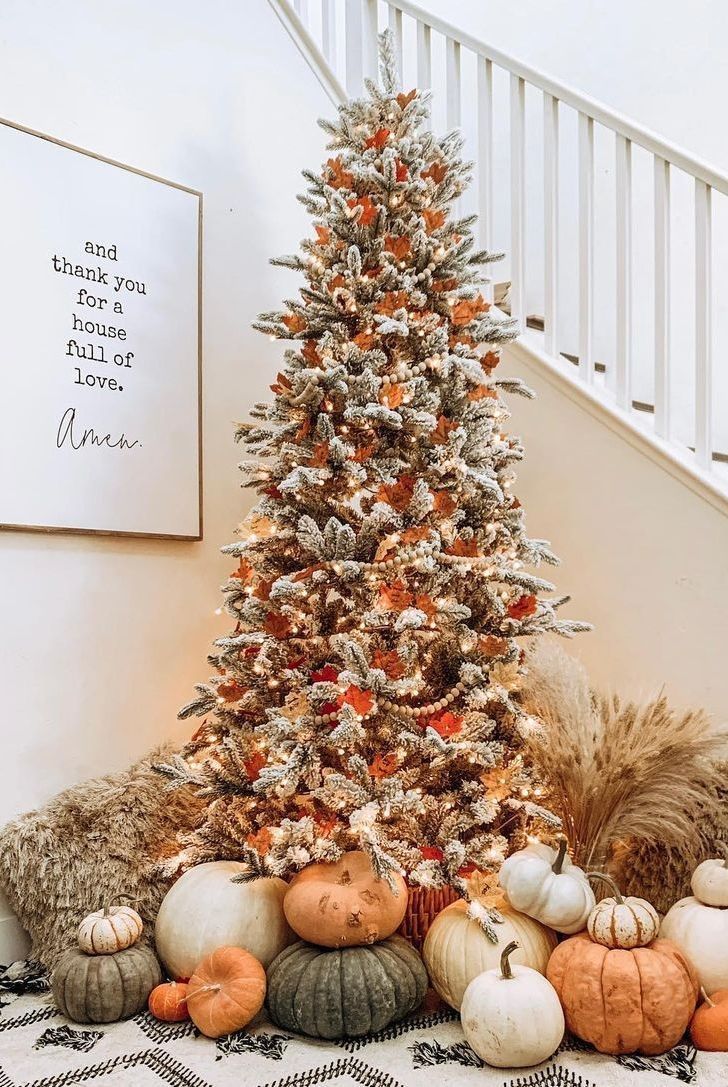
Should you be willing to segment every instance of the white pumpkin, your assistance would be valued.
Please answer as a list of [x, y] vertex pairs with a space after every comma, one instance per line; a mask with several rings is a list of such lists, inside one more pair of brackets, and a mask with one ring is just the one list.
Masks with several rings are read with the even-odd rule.
[[524, 848], [514, 853], [504, 861], [499, 874], [499, 882], [513, 907], [559, 932], [571, 935], [582, 930], [595, 903], [595, 897], [583, 870], [573, 865], [567, 854], [567, 841], [561, 838], [557, 851], [538, 841], [532, 841]]
[[515, 939], [520, 947], [512, 954], [513, 961], [530, 967], [544, 975], [549, 957], [557, 942], [556, 935], [538, 922], [517, 911], [501, 896], [489, 896], [478, 901], [486, 907], [497, 908], [503, 917], [503, 923], [494, 925], [498, 938], [497, 943], [491, 942], [477, 921], [468, 916], [468, 902], [459, 899], [439, 913], [429, 929], [423, 946], [422, 955], [433, 986], [444, 1001], [459, 1010], [466, 987], [480, 973], [498, 966], [503, 948]]
[[687, 897], [674, 904], [662, 920], [661, 936], [677, 945], [692, 964], [698, 975], [700, 983], [709, 995], [720, 989], [728, 988], [728, 909], [707, 905], [695, 897]]
[[498, 1068], [525, 1067], [540, 1064], [551, 1056], [562, 1042], [565, 1028], [564, 1014], [557, 994], [550, 982], [538, 972], [526, 966], [511, 965], [509, 959], [519, 946], [515, 941], [506, 945], [501, 954], [500, 967], [480, 973], [468, 986], [463, 997], [461, 1011], [462, 1028], [469, 1045], [485, 1062]]
[[589, 916], [587, 923], [587, 930], [592, 941], [612, 949], [630, 949], [647, 946], [657, 937], [660, 930], [660, 920], [657, 911], [647, 900], [630, 896], [623, 898], [617, 885], [609, 876], [601, 873], [590, 873], [590, 876], [608, 884], [613, 892], [613, 897], [606, 898], [597, 903]]
[[137, 911], [126, 905], [109, 905], [84, 917], [79, 926], [77, 936], [79, 949], [87, 954], [96, 955], [112, 954], [133, 946], [142, 934], [143, 922]]
[[234, 861], [219, 861], [202, 864], [188, 870], [172, 886], [161, 904], [155, 928], [156, 950], [172, 979], [189, 978], [202, 960], [222, 945], [245, 948], [266, 967], [284, 948], [297, 939], [286, 922], [282, 904], [287, 885], [281, 878], [262, 878], [239, 884], [232, 882], [232, 878], [246, 871], [246, 864]]
[[718, 859], [707, 859], [698, 865], [691, 878], [691, 886], [694, 896], [701, 902], [709, 906], [722, 907], [728, 907], [728, 857]]

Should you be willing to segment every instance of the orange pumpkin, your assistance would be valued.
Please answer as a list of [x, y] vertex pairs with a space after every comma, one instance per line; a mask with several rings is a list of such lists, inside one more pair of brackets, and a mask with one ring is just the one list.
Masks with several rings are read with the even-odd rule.
[[602, 1052], [612, 1054], [642, 1053], [649, 1056], [663, 1053], [675, 1045], [683, 1035], [694, 1013], [698, 990], [697, 977], [693, 968], [678, 948], [667, 940], [658, 939], [648, 946], [631, 949], [611, 949], [592, 941], [587, 933], [581, 933], [557, 945], [549, 961], [546, 976], [556, 990], [564, 1010], [567, 1029]]
[[167, 1022], [181, 1022], [190, 1018], [186, 1000], [188, 987], [186, 983], [172, 981], [156, 986], [151, 992], [148, 1001], [148, 1007], [151, 1014], [157, 1019]]
[[207, 1037], [217, 1038], [241, 1029], [247, 1025], [262, 1008], [266, 991], [266, 975], [263, 966], [249, 952], [237, 947], [223, 947], [216, 950], [199, 964], [187, 985], [187, 1002], [190, 1015], [197, 1028]]
[[395, 893], [385, 880], [378, 878], [372, 868], [368, 855], [360, 850], [344, 853], [338, 862], [309, 865], [295, 876], [286, 893], [283, 906], [288, 925], [305, 941], [321, 946], [336, 948], [374, 943], [385, 939], [395, 932], [404, 918], [408, 902], [407, 886], [403, 878], [394, 873]]
[[690, 1035], [694, 1045], [700, 1050], [707, 1051], [728, 1052], [728, 989], [721, 989], [713, 993], [710, 997], [701, 989], [703, 1002], [696, 1010], [690, 1025]]

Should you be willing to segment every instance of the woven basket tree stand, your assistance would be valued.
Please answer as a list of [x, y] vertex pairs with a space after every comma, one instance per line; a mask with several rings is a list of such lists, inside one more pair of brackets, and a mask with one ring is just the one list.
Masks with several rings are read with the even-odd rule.
[[407, 908], [404, 919], [398, 931], [403, 936], [411, 942], [417, 950], [421, 951], [424, 940], [431, 924], [438, 913], [460, 897], [454, 889], [449, 886], [435, 889], [415, 886], [409, 888], [409, 895]]

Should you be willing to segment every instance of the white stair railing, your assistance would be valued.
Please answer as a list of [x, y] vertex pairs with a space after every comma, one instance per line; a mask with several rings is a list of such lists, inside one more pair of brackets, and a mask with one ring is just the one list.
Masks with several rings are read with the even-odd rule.
[[377, 33], [389, 25], [394, 35], [404, 86], [435, 90], [435, 112], [448, 128], [462, 127], [477, 176], [465, 210], [479, 213], [479, 242], [486, 248], [506, 251], [509, 310], [526, 328], [523, 342], [622, 422], [627, 423], [723, 504], [728, 496], [728, 367], [714, 368], [714, 360], [728, 355], [728, 301], [718, 303], [725, 286], [713, 276], [716, 249], [725, 268], [728, 249], [728, 177], [692, 155], [614, 111], [403, 0], [269, 0], [335, 101], [361, 93], [364, 78], [377, 76]]

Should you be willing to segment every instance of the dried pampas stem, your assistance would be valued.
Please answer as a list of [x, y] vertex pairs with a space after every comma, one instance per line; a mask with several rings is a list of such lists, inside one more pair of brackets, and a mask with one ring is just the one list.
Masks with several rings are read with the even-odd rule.
[[641, 705], [592, 692], [584, 666], [545, 639], [528, 655], [528, 676], [523, 693], [524, 710], [543, 722], [529, 737], [530, 751], [547, 787], [549, 807], [561, 817], [576, 863], [588, 868], [608, 866], [617, 847], [626, 843], [662, 843], [662, 848], [696, 855], [702, 851], [721, 815], [717, 790], [722, 776], [717, 762], [728, 750], [728, 727], [715, 725], [702, 710], [690, 710], [681, 715], [672, 710], [663, 694]]

